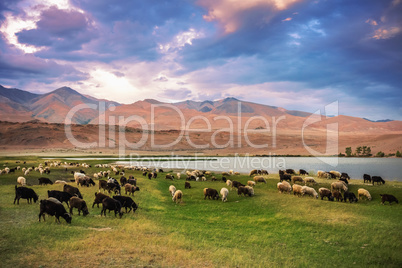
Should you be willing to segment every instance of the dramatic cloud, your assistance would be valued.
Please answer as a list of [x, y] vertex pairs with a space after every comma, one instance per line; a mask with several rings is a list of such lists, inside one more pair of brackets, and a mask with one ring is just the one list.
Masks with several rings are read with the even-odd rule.
[[400, 103], [402, 99], [402, 0], [315, 1], [299, 0], [227, 0], [167, 1], [151, 0], [147, 1], [103, 0], [7, 0], [0, 3], [0, 84], [38, 92], [45, 92], [67, 85], [83, 93], [124, 103], [131, 103], [143, 98], [153, 98], [164, 101], [201, 100], [235, 97], [244, 100], [312, 112], [335, 100], [339, 101], [341, 113], [374, 119], [402, 119], [402, 111]]

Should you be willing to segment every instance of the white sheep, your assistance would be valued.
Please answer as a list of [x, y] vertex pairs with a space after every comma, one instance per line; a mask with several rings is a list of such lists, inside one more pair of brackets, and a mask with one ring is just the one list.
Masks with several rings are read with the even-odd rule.
[[254, 190], [253, 187], [248, 186], [244, 186], [248, 191], [251, 196], [255, 195], [254, 194]]
[[282, 183], [283, 184], [290, 188], [292, 188], [292, 187], [288, 181], [283, 180]]
[[177, 174], [177, 179], [179, 180], [181, 176], [181, 173], [177, 173], [176, 176]]
[[341, 177], [341, 173], [337, 171], [332, 170], [328, 172], [332, 174], [337, 178], [340, 178]]
[[75, 183], [76, 181], [77, 185], [80, 178], [84, 178], [86, 175], [82, 173], [76, 172], [74, 174]]
[[177, 190], [172, 198], [172, 201], [176, 202], [176, 204], [179, 203], [180, 200], [180, 204], [182, 202], [182, 198], [183, 194], [181, 190]]
[[253, 181], [247, 181], [247, 185], [253, 187], [257, 184]]
[[17, 178], [17, 183], [23, 186], [27, 185], [26, 184], [26, 179], [23, 177], [21, 176]]
[[222, 197], [222, 201], [225, 202], [227, 201], [227, 197], [229, 193], [229, 190], [226, 188], [222, 188], [220, 191], [220, 193]]
[[206, 181], [206, 177], [204, 176], [202, 176], [201, 180], [204, 181]]
[[318, 170], [317, 173], [317, 177], [322, 178], [326, 177], [326, 172], [324, 171]]
[[303, 194], [302, 187], [301, 185], [295, 184], [292, 186], [293, 193], [294, 195], [298, 194], [296, 195], [301, 196]]
[[309, 183], [313, 184], [317, 184], [317, 183], [313, 177], [305, 177], [303, 181], [304, 181], [305, 185], [307, 185]]
[[30, 171], [29, 169], [24, 172], [24, 176], [25, 176], [29, 175]]
[[360, 200], [361, 195], [362, 197], [366, 197], [370, 202], [372, 199], [372, 198], [370, 194], [366, 189], [361, 188], [359, 189], [358, 190], [358, 199]]
[[233, 189], [232, 182], [231, 180], [227, 180], [226, 183], [226, 184], [228, 187], [232, 187]]
[[235, 173], [233, 174], [237, 176], [241, 174], [239, 172], [235, 172]]
[[6, 167], [4, 170], [6, 173], [7, 175], [9, 173], [10, 169], [11, 168]]
[[331, 192], [335, 191], [333, 190], [337, 190], [342, 191], [342, 189], [345, 193], [348, 189], [348, 188], [345, 182], [341, 181], [336, 181], [338, 182], [333, 182], [331, 185]]
[[281, 183], [283, 182], [278, 182], [277, 185], [277, 187], [280, 193], [287, 192], [290, 194], [290, 193], [292, 189], [288, 183], [288, 185]]
[[255, 182], [264, 182], [266, 184], [267, 183], [264, 177], [262, 176], [254, 176], [253, 179]]
[[22, 169], [23, 174], [24, 172], [25, 174], [26, 169], [24, 166]]
[[56, 184], [64, 184], [62, 185], [67, 184], [67, 182], [62, 180], [57, 180], [53, 183]]
[[318, 195], [314, 188], [306, 186], [302, 186], [302, 195], [307, 195], [305, 194], [315, 197], [317, 199], [318, 199]]
[[172, 197], [173, 197], [176, 191], [176, 187], [174, 185], [170, 185], [169, 187], [169, 191]]

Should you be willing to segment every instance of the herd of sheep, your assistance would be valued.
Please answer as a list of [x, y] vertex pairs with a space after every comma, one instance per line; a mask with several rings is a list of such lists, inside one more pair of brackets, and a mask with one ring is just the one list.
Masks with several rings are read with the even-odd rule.
[[[115, 212], [115, 216], [123, 217], [122, 207], [127, 212], [136, 211], [138, 206], [131, 197], [122, 195], [121, 188], [125, 188], [125, 195], [133, 194], [141, 189], [137, 186], [137, 180], [133, 176], [125, 177], [125, 170], [135, 170], [142, 171], [143, 176], [149, 179], [157, 178], [158, 172], [164, 171], [142, 167], [136, 167], [119, 165], [99, 164], [95, 168], [104, 168], [108, 170], [96, 172], [92, 177], [87, 175], [83, 169], [78, 172], [72, 172], [74, 179], [69, 180], [76, 183], [77, 187], [69, 185], [67, 181], [59, 180], [53, 182], [48, 178], [42, 177], [38, 179], [39, 185], [63, 184], [63, 191], [49, 190], [47, 199], [40, 201], [39, 221], [45, 218], [45, 214], [55, 216], [58, 223], [61, 216], [67, 223], [71, 223], [74, 208], [78, 209], [78, 215], [82, 212], [84, 216], [89, 214], [88, 208], [77, 186], [95, 186], [96, 182], [92, 179], [98, 180], [99, 189], [95, 194], [95, 199], [92, 206], [102, 204], [101, 216], [106, 216], [106, 210]], [[307, 176], [308, 172], [302, 169], [297, 174], [293, 169], [279, 170], [279, 181], [276, 186], [280, 193], [286, 193], [296, 195], [300, 197], [307, 195], [316, 198], [320, 196], [322, 201], [325, 197], [330, 201], [343, 201], [356, 202], [361, 199], [373, 200], [370, 194], [366, 189], [360, 188], [357, 192], [357, 196], [349, 190], [348, 186], [350, 178], [347, 173], [343, 173], [336, 171], [317, 171], [317, 178], [338, 179], [338, 181], [332, 182], [330, 189], [321, 187], [316, 191], [311, 185], [318, 184], [314, 178]], [[222, 181], [227, 185], [219, 190], [208, 188], [203, 189], [204, 198], [216, 200], [220, 199], [224, 202], [228, 201], [229, 189], [236, 189], [239, 196], [254, 196], [254, 188], [257, 183], [266, 183], [267, 170], [252, 170], [248, 175], [254, 179], [246, 182], [247, 186], [238, 181], [227, 179], [241, 174], [231, 171], [222, 173]], [[19, 171], [26, 176], [31, 172], [35, 171], [50, 174], [51, 167], [58, 166], [88, 168], [87, 164], [54, 162], [46, 162], [36, 167], [22, 168], [18, 167], [11, 169], [7, 167], [0, 171], [0, 174], [15, 173]], [[209, 171], [194, 170], [183, 173], [177, 173], [176, 177], [168, 173], [165, 178], [171, 180], [179, 180], [185, 174], [185, 189], [191, 189], [190, 181], [217, 181], [216, 177]], [[22, 198], [27, 199], [28, 203], [37, 202], [39, 198], [33, 189], [26, 187], [27, 182], [24, 176], [17, 176], [17, 183], [20, 187], [15, 186], [15, 195], [14, 204]], [[183, 191], [178, 189], [173, 185], [169, 185], [169, 192], [173, 201], [177, 204], [183, 201]], [[364, 174], [364, 181], [375, 182], [384, 184], [386, 182], [381, 177]], [[381, 202], [399, 203], [393, 195], [381, 194]], [[64, 201], [70, 209], [69, 214], [62, 204]], [[120, 176], [120, 184], [112, 176]], [[115, 194], [112, 198], [106, 192]]]

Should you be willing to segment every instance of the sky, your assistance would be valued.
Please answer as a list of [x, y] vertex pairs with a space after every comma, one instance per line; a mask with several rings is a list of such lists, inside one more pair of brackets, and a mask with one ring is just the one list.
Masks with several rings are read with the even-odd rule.
[[339, 114], [368, 118], [373, 120], [386, 119], [402, 120], [402, 0], [181, 0], [131, 0], [1, 0], [0, 5], [0, 84], [37, 93], [46, 93], [63, 86], [68, 86], [84, 94], [128, 104], [148, 98], [169, 102], [188, 100], [216, 100], [228, 97], [295, 110], [313, 112], [335, 101], [339, 101]]

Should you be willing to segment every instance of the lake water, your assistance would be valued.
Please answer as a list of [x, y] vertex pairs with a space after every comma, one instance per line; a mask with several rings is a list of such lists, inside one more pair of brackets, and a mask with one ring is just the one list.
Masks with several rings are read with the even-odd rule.
[[208, 170], [219, 172], [233, 170], [242, 173], [248, 173], [253, 169], [265, 169], [272, 173], [278, 173], [278, 169], [284, 169], [291, 168], [296, 170], [303, 169], [316, 172], [320, 170], [326, 171], [335, 170], [348, 173], [352, 179], [362, 179], [364, 174], [368, 174], [372, 176], [380, 176], [386, 180], [402, 181], [402, 158], [350, 158], [326, 157], [322, 158], [310, 157], [256, 157], [246, 156], [224, 157], [165, 157], [144, 157], [132, 158], [132, 160], [117, 158], [65, 158], [69, 160], [116, 160], [116, 164], [121, 164], [137, 166], [143, 166], [155, 168], [172, 169], [177, 169], [183, 171], [190, 169]]
[[215, 171], [219, 172], [233, 170], [242, 173], [247, 173], [253, 169], [265, 169], [272, 173], [277, 173], [279, 169], [291, 168], [296, 170], [303, 169], [307, 171], [316, 171], [321, 170], [326, 171], [335, 170], [348, 173], [352, 179], [362, 179], [364, 174], [368, 174], [372, 176], [381, 176], [386, 180], [393, 180], [402, 181], [402, 159], [398, 158], [347, 158], [327, 157], [320, 159], [313, 157], [222, 157], [198, 159], [193, 157], [183, 157], [177, 158], [173, 157], [166, 161], [166, 158], [161, 158], [156, 157], [152, 159], [134, 159], [131, 161], [117, 161], [117, 163], [138, 166], [143, 166], [170, 169], [182, 169], [180, 170], [194, 169]]

